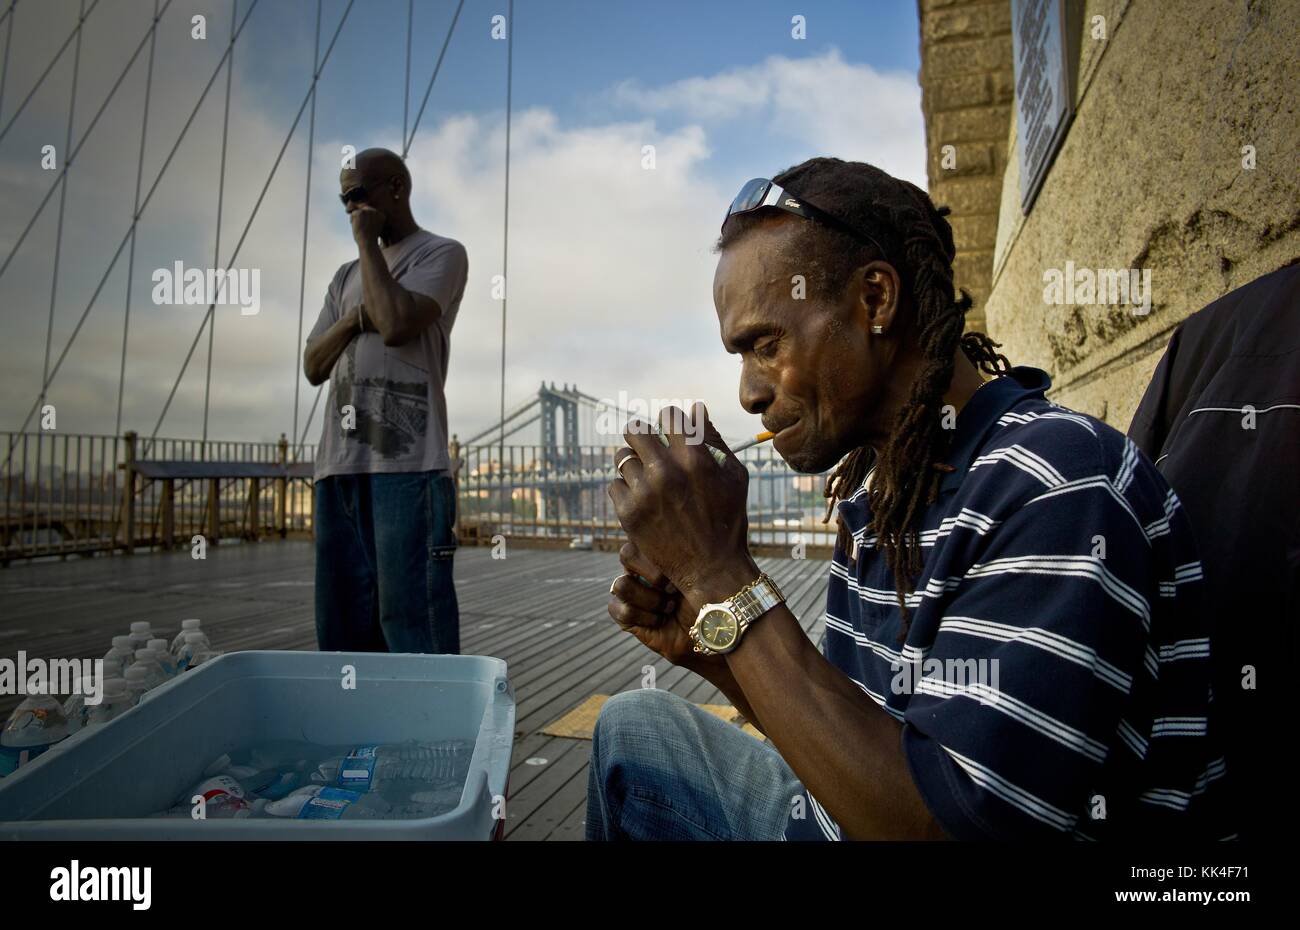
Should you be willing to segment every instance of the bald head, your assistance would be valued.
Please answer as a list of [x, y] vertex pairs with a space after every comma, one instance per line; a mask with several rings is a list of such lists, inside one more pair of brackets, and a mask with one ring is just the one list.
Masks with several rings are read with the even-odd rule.
[[368, 148], [356, 154], [354, 167], [345, 167], [340, 174], [340, 192], [346, 195], [350, 194], [345, 210], [350, 214], [364, 206], [372, 208], [384, 214], [386, 221], [379, 238], [386, 242], [396, 241], [417, 227], [412, 216], [410, 204], [411, 175], [399, 154], [383, 148]]
[[369, 148], [356, 155], [356, 170], [364, 176], [379, 179], [388, 179], [399, 175], [406, 183], [406, 191], [410, 188], [410, 174], [402, 158], [392, 151], [382, 148]]

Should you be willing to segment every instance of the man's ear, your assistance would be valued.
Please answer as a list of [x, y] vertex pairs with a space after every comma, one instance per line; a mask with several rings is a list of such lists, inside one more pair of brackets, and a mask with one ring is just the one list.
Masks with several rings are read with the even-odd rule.
[[902, 300], [901, 280], [896, 269], [889, 263], [882, 260], [875, 260], [859, 268], [855, 273], [852, 286], [855, 297], [854, 315], [858, 323], [873, 335], [887, 335], [895, 324]]

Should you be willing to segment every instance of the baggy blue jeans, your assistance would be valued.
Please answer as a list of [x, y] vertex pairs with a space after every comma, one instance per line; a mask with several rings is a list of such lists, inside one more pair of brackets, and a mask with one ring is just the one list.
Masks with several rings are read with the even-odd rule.
[[315, 612], [318, 646], [321, 651], [359, 651], [405, 653], [459, 653], [459, 613], [452, 572], [457, 541], [453, 527], [457, 506], [454, 480], [440, 472], [334, 475], [315, 482], [316, 597]]
[[802, 784], [775, 748], [676, 695], [653, 688], [616, 694], [604, 704], [593, 733], [585, 833], [588, 840], [782, 840], [795, 797], [803, 792]]

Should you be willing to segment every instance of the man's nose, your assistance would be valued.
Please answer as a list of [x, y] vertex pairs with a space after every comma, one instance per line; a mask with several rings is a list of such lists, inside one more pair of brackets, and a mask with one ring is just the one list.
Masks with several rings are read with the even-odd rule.
[[739, 399], [742, 406], [749, 413], [758, 415], [763, 413], [771, 404], [773, 400], [773, 391], [770, 382], [753, 371], [751, 366], [747, 360], [742, 366], [739, 390]]

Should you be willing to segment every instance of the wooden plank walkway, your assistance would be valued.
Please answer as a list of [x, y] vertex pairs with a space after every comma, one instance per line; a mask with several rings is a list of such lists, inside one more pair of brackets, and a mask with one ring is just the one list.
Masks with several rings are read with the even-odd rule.
[[[614, 553], [511, 548], [506, 559], [492, 559], [489, 547], [464, 547], [457, 554], [455, 572], [461, 615], [463, 652], [506, 659], [518, 704], [506, 829], [507, 839], [582, 840], [590, 741], [546, 736], [538, 731], [594, 694], [612, 694], [640, 687], [645, 665], [654, 665], [657, 685], [697, 703], [727, 703], [710, 683], [662, 660], [617, 628], [606, 612], [609, 582], [621, 571]], [[20, 649], [35, 657], [98, 658], [109, 648], [112, 635], [127, 632], [131, 620], [146, 620], [171, 638], [185, 617], [199, 617], [217, 649], [316, 649], [313, 610], [314, 549], [311, 542], [294, 540], [210, 547], [207, 560], [193, 560], [187, 551], [15, 565], [0, 571], [0, 656], [15, 657]], [[825, 561], [759, 558], [759, 565], [778, 582], [805, 629], [820, 642], [827, 573]], [[0, 712], [7, 716], [19, 697], [0, 696]]]

